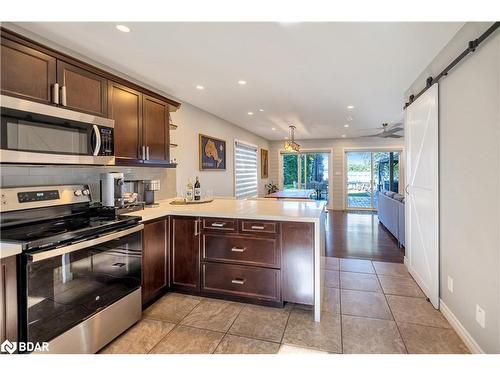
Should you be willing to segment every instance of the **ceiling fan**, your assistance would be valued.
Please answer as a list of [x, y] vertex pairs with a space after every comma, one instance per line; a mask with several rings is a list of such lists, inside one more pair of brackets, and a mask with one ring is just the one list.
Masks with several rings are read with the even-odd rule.
[[400, 123], [394, 123], [390, 127], [388, 123], [383, 123], [382, 126], [383, 127], [375, 128], [383, 131], [376, 134], [361, 136], [362, 137], [369, 137], [390, 138], [402, 138], [403, 136], [404, 135], [395, 134], [403, 130], [403, 123], [399, 122]]

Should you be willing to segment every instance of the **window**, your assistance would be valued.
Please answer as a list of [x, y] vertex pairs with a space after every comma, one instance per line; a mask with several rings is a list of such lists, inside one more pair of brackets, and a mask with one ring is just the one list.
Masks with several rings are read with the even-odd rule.
[[258, 196], [257, 164], [257, 147], [246, 144], [236, 141], [235, 144], [235, 195], [237, 199], [249, 198]]

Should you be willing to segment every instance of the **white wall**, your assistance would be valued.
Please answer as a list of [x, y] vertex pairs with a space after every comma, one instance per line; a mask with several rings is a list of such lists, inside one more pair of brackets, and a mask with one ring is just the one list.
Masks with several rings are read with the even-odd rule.
[[[500, 32], [498, 31], [480, 48], [449, 73], [447, 77], [440, 81], [439, 91], [440, 171], [440, 297], [479, 347], [487, 353], [500, 353]], [[434, 76], [465, 49], [468, 41], [476, 38], [492, 23], [467, 23], [415, 82], [406, 94], [417, 93], [425, 84], [425, 77]], [[483, 329], [476, 323], [475, 316], [476, 303], [486, 311], [486, 325]], [[450, 292], [447, 287], [448, 275], [454, 279], [454, 292]]]
[[[385, 139], [372, 137], [370, 138], [346, 139], [303, 140], [299, 140], [298, 142], [303, 150], [315, 149], [318, 150], [332, 150], [332, 162], [330, 168], [330, 189], [329, 194], [331, 198], [329, 202], [329, 208], [336, 210], [343, 210], [345, 201], [344, 194], [344, 189], [345, 185], [344, 178], [345, 173], [344, 168], [344, 149], [373, 149], [384, 148], [403, 149], [404, 143], [404, 138], [394, 139]], [[269, 181], [278, 184], [280, 173], [280, 168], [279, 155], [283, 148], [283, 141], [271, 142], [271, 148], [269, 157], [270, 163]]]
[[[234, 141], [238, 140], [258, 146], [258, 183], [260, 196], [264, 194], [267, 181], [260, 178], [260, 148], [269, 149], [269, 142], [263, 138], [203, 110], [184, 102], [179, 110], [171, 115], [174, 122], [179, 129], [171, 131], [171, 142], [179, 145], [171, 150], [171, 158], [176, 158], [178, 163], [177, 172], [177, 192], [181, 193], [185, 188], [189, 177], [194, 181], [195, 176], [199, 176], [202, 189], [212, 189], [214, 196], [234, 196]], [[226, 171], [199, 171], [199, 133], [226, 140]]]

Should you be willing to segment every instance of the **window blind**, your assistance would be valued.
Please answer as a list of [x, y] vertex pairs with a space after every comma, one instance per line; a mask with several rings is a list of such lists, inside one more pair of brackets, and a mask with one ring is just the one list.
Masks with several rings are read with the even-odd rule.
[[249, 198], [258, 196], [257, 162], [257, 148], [240, 142], [235, 142], [235, 195], [237, 199]]

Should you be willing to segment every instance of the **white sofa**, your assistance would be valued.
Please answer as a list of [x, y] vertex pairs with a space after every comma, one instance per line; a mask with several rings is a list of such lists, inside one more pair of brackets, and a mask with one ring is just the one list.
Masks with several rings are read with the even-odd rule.
[[378, 200], [378, 214], [379, 220], [394, 236], [398, 241], [399, 246], [405, 246], [405, 209], [404, 196], [390, 191], [379, 191]]

